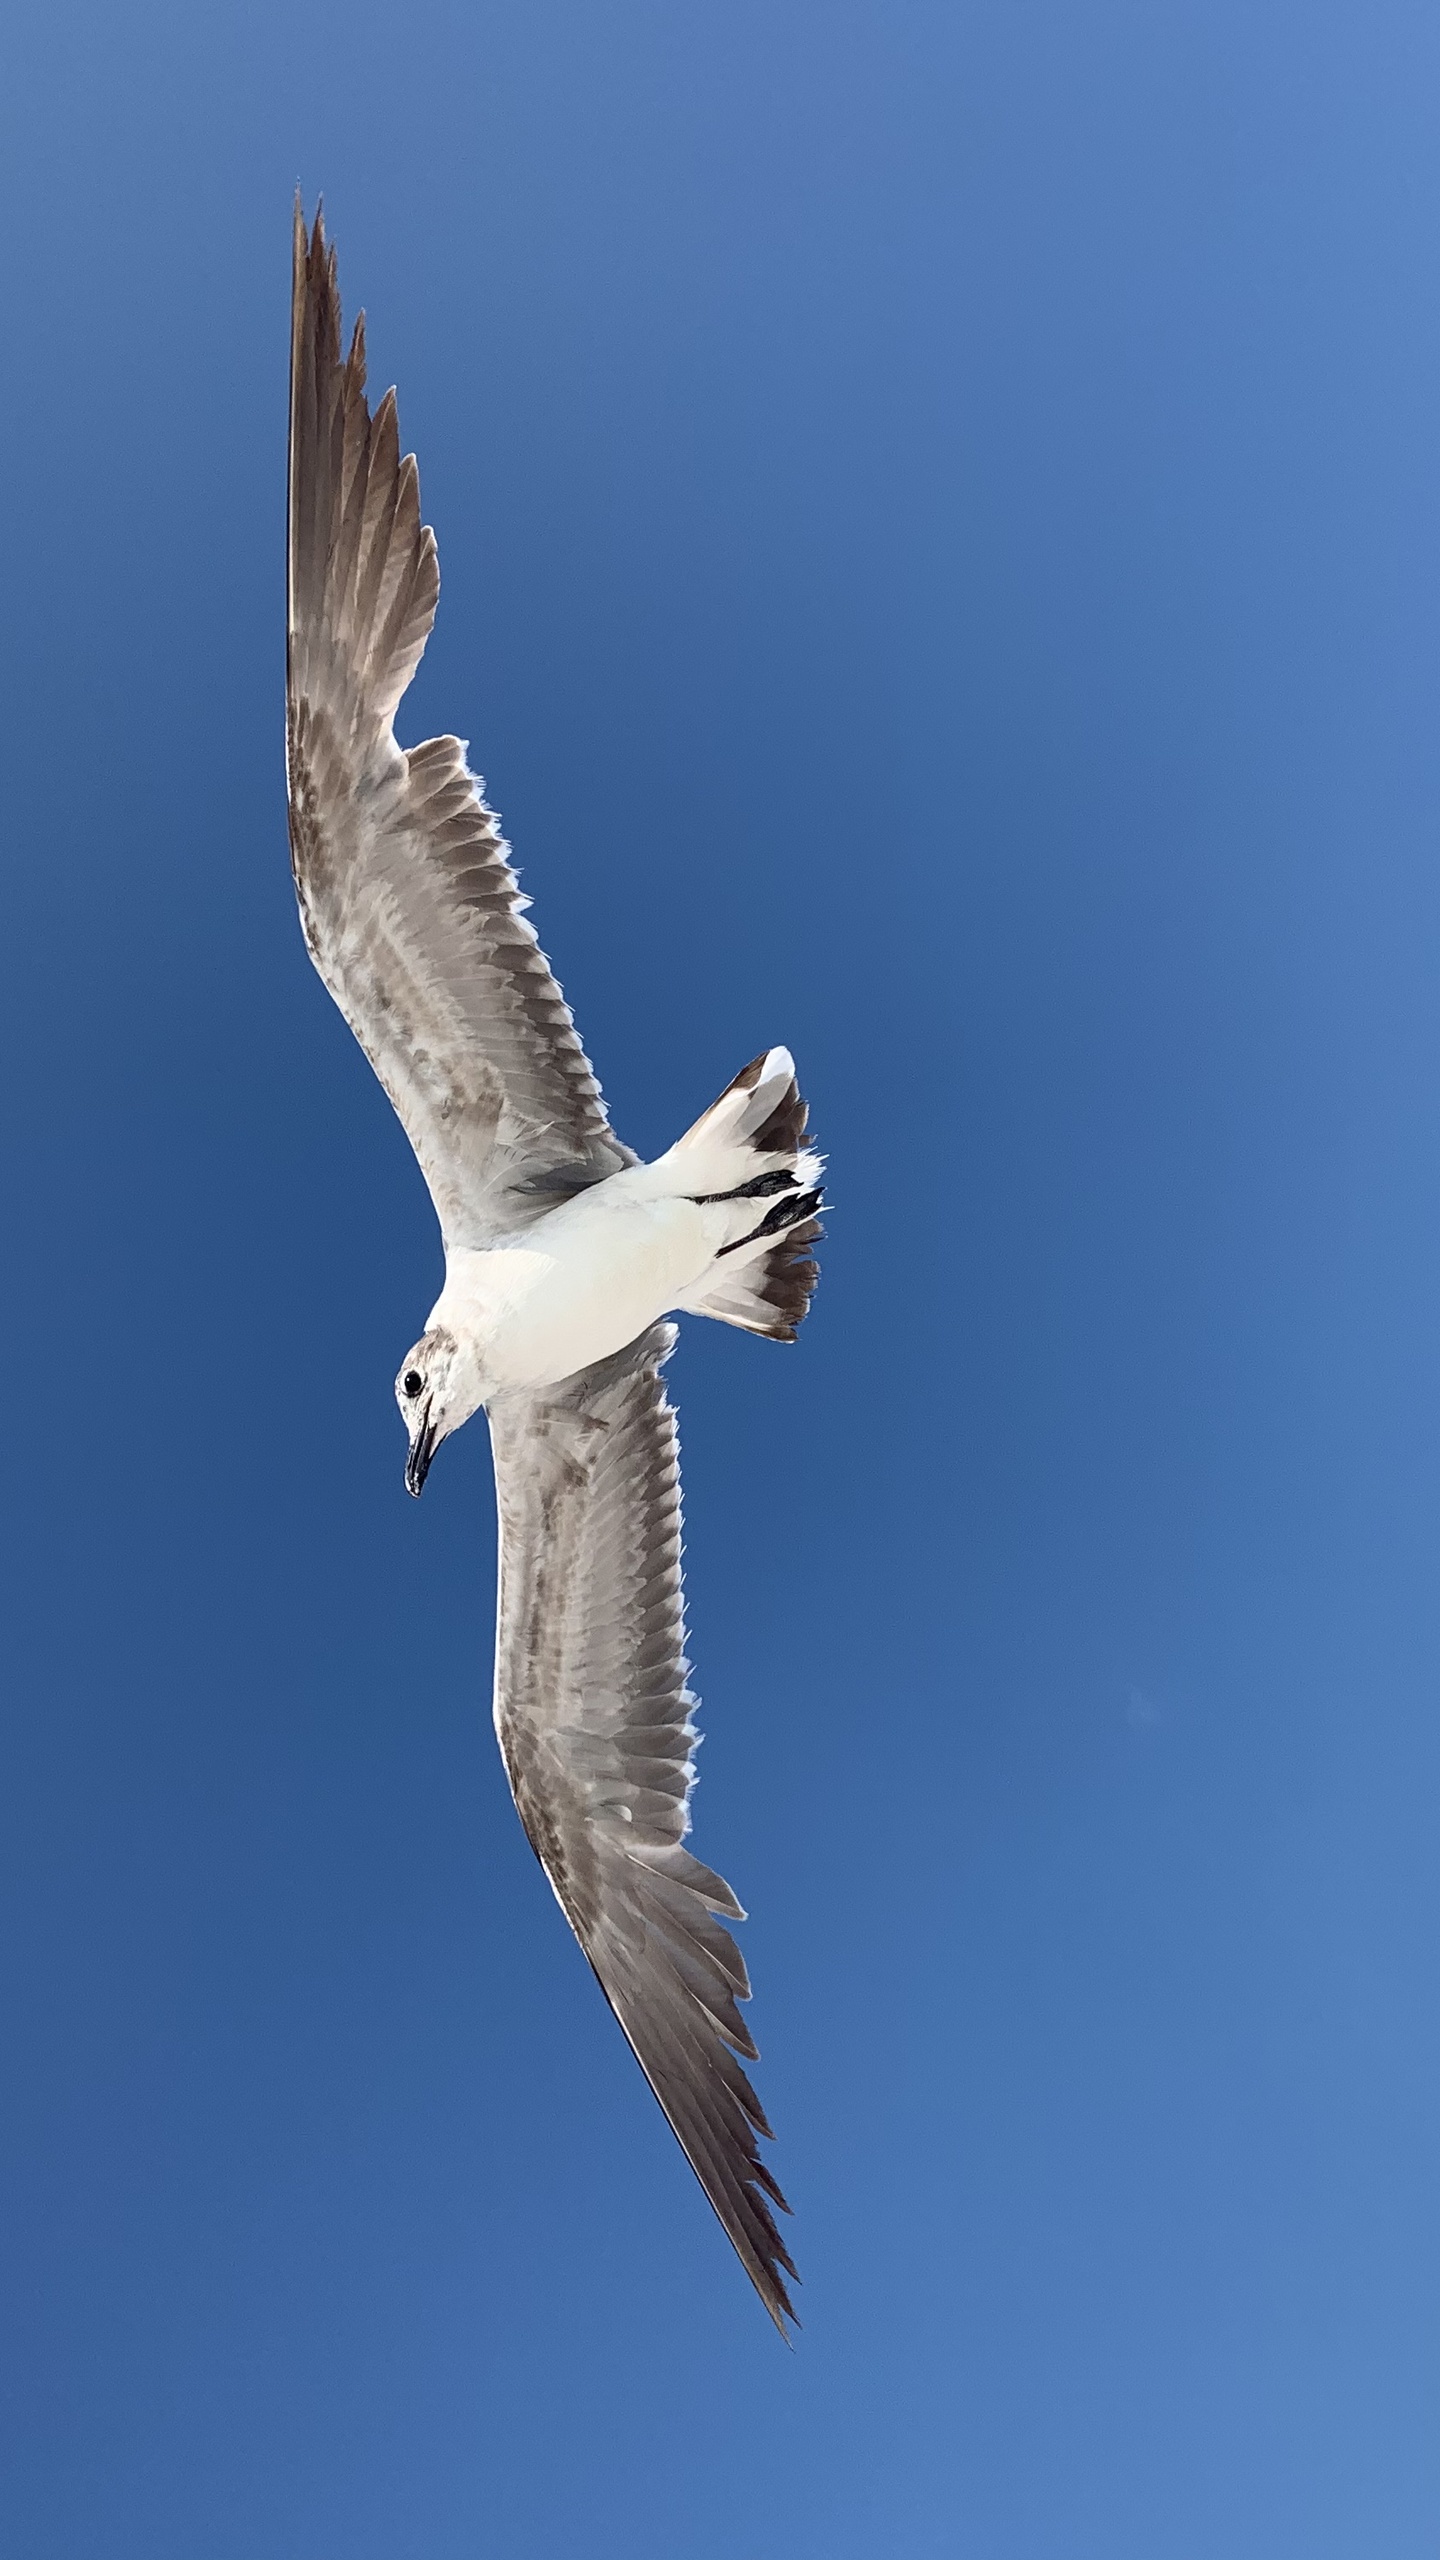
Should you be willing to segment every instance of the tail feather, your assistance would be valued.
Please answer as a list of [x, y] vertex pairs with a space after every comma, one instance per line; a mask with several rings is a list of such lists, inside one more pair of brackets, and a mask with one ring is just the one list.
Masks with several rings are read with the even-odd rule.
[[687, 1311], [709, 1316], [774, 1340], [793, 1342], [818, 1282], [819, 1266], [810, 1247], [824, 1235], [820, 1220], [806, 1217], [756, 1258], [721, 1266], [699, 1292], [684, 1301]]
[[793, 1059], [788, 1049], [776, 1046], [750, 1062], [660, 1162], [683, 1179], [686, 1195], [707, 1200], [738, 1196], [750, 1185], [788, 1172], [798, 1189], [814, 1187], [821, 1170], [821, 1160], [806, 1143], [807, 1108], [798, 1090]]
[[682, 1307], [775, 1339], [793, 1341], [819, 1277], [812, 1246], [820, 1237], [822, 1159], [807, 1136], [807, 1114], [788, 1049], [773, 1048], [751, 1062], [660, 1163], [689, 1199], [730, 1212], [720, 1225], [712, 1266], [681, 1302]]

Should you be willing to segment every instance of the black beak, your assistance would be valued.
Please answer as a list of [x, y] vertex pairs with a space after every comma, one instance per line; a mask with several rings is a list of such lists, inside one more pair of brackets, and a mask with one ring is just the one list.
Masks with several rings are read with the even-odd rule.
[[421, 1492], [438, 1443], [438, 1433], [430, 1418], [430, 1408], [428, 1404], [418, 1422], [406, 1461], [405, 1484], [408, 1492], [417, 1499]]

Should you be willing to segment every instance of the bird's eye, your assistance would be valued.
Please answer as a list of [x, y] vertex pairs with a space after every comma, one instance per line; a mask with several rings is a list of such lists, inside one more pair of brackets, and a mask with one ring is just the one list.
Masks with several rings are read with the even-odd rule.
[[402, 1381], [403, 1391], [407, 1398], [413, 1398], [419, 1394], [424, 1383], [421, 1375], [415, 1368], [406, 1372]]

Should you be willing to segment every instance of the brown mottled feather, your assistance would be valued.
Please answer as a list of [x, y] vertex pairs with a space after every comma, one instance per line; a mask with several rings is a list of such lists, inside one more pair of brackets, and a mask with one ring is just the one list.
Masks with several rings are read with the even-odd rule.
[[660, 1325], [626, 1351], [553, 1388], [494, 1400], [490, 1415], [502, 1533], [495, 1703], [496, 1728], [521, 1817], [567, 1916], [688, 2158], [777, 2326], [794, 2317], [783, 2277], [795, 2274], [770, 2208], [785, 2203], [757, 2148], [769, 2127], [737, 2055], [755, 2057], [737, 2002], [750, 1996], [744, 1962], [720, 1918], [742, 1916], [731, 1889], [684, 1848], [694, 1735], [684, 1647], [678, 1454], [675, 1420], [658, 1373], [675, 1333]]
[[432, 629], [439, 587], [435, 537], [421, 521], [415, 459], [401, 456], [394, 393], [386, 393], [372, 419], [366, 400], [363, 320], [343, 357], [336, 263], [318, 215], [309, 238], [297, 204], [291, 382], [288, 746], [292, 858], [304, 932], [313, 960], [387, 1091], [421, 1163], [448, 1244], [483, 1245], [522, 1228], [560, 1196], [635, 1160], [613, 1134], [567, 1007], [529, 924], [503, 839], [456, 737], [435, 738], [405, 754], [391, 725]]

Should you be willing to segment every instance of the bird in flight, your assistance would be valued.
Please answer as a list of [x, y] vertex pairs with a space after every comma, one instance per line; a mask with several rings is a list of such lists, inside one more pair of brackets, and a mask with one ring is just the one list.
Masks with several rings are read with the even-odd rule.
[[310, 956], [391, 1100], [423, 1171], [443, 1232], [445, 1285], [395, 1383], [408, 1438], [405, 1484], [418, 1497], [440, 1443], [484, 1407], [493, 1448], [500, 1548], [493, 1721], [520, 1817], [576, 1938], [738, 2256], [783, 2336], [794, 2270], [771, 2208], [789, 2209], [758, 2148], [771, 2131], [741, 2061], [757, 2054], [737, 2004], [750, 1996], [746, 1966], [723, 1921], [744, 1917], [729, 1885], [685, 1847], [694, 1774], [681, 1575], [681, 1515], [676, 1422], [661, 1377], [681, 1310], [792, 1342], [815, 1285], [821, 1167], [786, 1048], [756, 1057], [668, 1152], [645, 1164], [614, 1133], [560, 989], [536, 940], [496, 818], [456, 736], [401, 749], [392, 724], [432, 630], [439, 584], [435, 538], [420, 516], [416, 461], [401, 456], [394, 393], [367, 407], [363, 315], [343, 352], [335, 251], [296, 200], [289, 473], [287, 717], [290, 842], [301, 921]]

